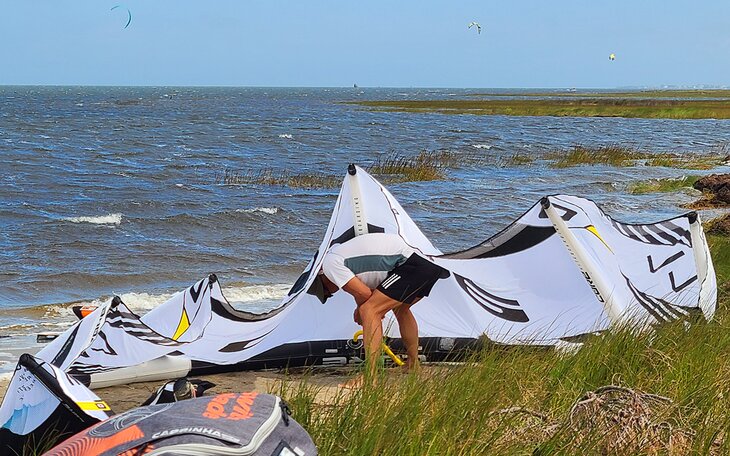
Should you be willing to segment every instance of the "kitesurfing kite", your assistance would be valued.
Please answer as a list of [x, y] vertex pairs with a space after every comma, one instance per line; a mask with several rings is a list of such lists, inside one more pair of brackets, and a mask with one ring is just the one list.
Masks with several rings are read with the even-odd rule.
[[[343, 243], [359, 234], [383, 232], [397, 234], [424, 257], [449, 270], [452, 276], [438, 282], [429, 295], [412, 308], [420, 329], [422, 353], [428, 360], [443, 360], [461, 348], [472, 347], [483, 337], [500, 344], [553, 346], [564, 344], [564, 339], [605, 330], [614, 324], [630, 323], [648, 324], [682, 319], [695, 309], [711, 320], [715, 310], [717, 290], [715, 274], [698, 215], [692, 212], [656, 223], [628, 224], [615, 221], [590, 200], [566, 195], [546, 196], [500, 233], [463, 251], [443, 255], [424, 235], [389, 191], [363, 169], [352, 166], [344, 181], [323, 240], [309, 264], [278, 307], [262, 315], [236, 310], [225, 299], [215, 275], [203, 280], [139, 318], [117, 299], [99, 308], [36, 355], [91, 385], [138, 381], [155, 373], [165, 379], [214, 370], [239, 370], [311, 364], [348, 364], [363, 355], [351, 336], [361, 328], [351, 320], [355, 304], [346, 292], [339, 291], [323, 304], [309, 290], [321, 266], [323, 254], [331, 245]], [[386, 317], [385, 334], [393, 340], [389, 345], [397, 351], [400, 345], [398, 328], [392, 317]], [[120, 369], [145, 362], [145, 368]]]
[[469, 23], [468, 28], [469, 29], [473, 28], [471, 27], [476, 27], [479, 35], [481, 32], [481, 25], [478, 23], [473, 21]]
[[123, 8], [121, 9], [126, 9], [128, 18], [124, 28], [125, 30], [130, 25], [132, 18], [131, 11], [127, 8], [126, 8], [121, 5], [116, 5], [111, 8], [110, 11], [114, 11], [116, 9]]
[[615, 59], [615, 54], [613, 53], [612, 52], [609, 56], [609, 60], [612, 61], [616, 60]]

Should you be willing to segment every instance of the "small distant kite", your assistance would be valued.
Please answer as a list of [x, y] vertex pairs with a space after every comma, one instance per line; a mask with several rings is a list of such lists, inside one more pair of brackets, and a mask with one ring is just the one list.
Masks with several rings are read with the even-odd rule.
[[472, 21], [468, 26], [468, 29], [471, 29], [474, 25], [477, 29], [479, 35], [481, 32], [481, 28], [482, 28], [480, 24], [476, 22]]
[[127, 22], [124, 27], [125, 30], [130, 24], [132, 19], [131, 11], [127, 8], [126, 8], [121, 5], [116, 5], [111, 8], [110, 11], [114, 11], [114, 10], [119, 8], [126, 9], [128, 17]]
[[612, 53], [609, 56], [609, 60], [612, 61], [614, 61], [616, 56], [614, 55], [616, 54]]

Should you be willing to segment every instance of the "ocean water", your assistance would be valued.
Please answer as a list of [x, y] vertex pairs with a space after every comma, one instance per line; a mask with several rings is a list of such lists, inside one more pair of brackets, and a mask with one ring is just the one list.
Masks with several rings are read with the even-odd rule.
[[[678, 205], [693, 200], [693, 195], [629, 195], [625, 189], [631, 182], [652, 177], [680, 176], [682, 171], [663, 168], [586, 167], [557, 170], [539, 161], [531, 166], [501, 167], [498, 160], [517, 154], [537, 156], [574, 145], [623, 144], [659, 151], [702, 152], [730, 141], [730, 121], [482, 116], [374, 112], [342, 101], [370, 99], [427, 99], [463, 96], [478, 90], [430, 89], [388, 89], [0, 87], [0, 362], [13, 362], [17, 347], [35, 347], [30, 341], [36, 332], [61, 330], [73, 321], [68, 304], [99, 301], [117, 293], [133, 308], [142, 312], [165, 300], [167, 296], [212, 272], [218, 273], [227, 296], [241, 308], [265, 310], [279, 301], [319, 244], [339, 189], [305, 189], [263, 185], [225, 185], [220, 178], [225, 171], [244, 172], [270, 171], [344, 176], [348, 162], [366, 166], [383, 153], [414, 155], [422, 151], [447, 150], [465, 159], [442, 181], [397, 184], [389, 188], [427, 235], [444, 251], [464, 249], [494, 234], [546, 194], [567, 193], [595, 199], [614, 217], [631, 221], [658, 219], [684, 211]], [[470, 160], [475, 154], [495, 161]]]

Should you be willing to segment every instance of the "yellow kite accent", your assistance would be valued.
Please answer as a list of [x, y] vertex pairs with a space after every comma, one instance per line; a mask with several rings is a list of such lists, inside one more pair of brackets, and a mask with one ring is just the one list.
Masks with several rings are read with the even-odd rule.
[[88, 411], [102, 410], [103, 411], [109, 411], [111, 410], [107, 403], [103, 401], [81, 401], [76, 403], [81, 410]]
[[603, 239], [593, 225], [590, 225], [586, 227], [586, 229], [598, 238], [606, 247], [612, 254], [614, 252], [613, 251]]
[[186, 311], [183, 307], [181, 318], [178, 326], [172, 338], [174, 340], [178, 340], [185, 332], [190, 326], [190, 322]]

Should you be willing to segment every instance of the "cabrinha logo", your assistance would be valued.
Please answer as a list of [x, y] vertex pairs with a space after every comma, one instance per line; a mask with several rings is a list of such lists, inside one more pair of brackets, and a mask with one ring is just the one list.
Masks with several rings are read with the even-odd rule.
[[461, 288], [478, 304], [486, 311], [496, 316], [509, 321], [524, 323], [529, 321], [527, 314], [521, 309], [518, 301], [499, 297], [490, 293], [477, 285], [472, 280], [454, 273], [454, 277]]

